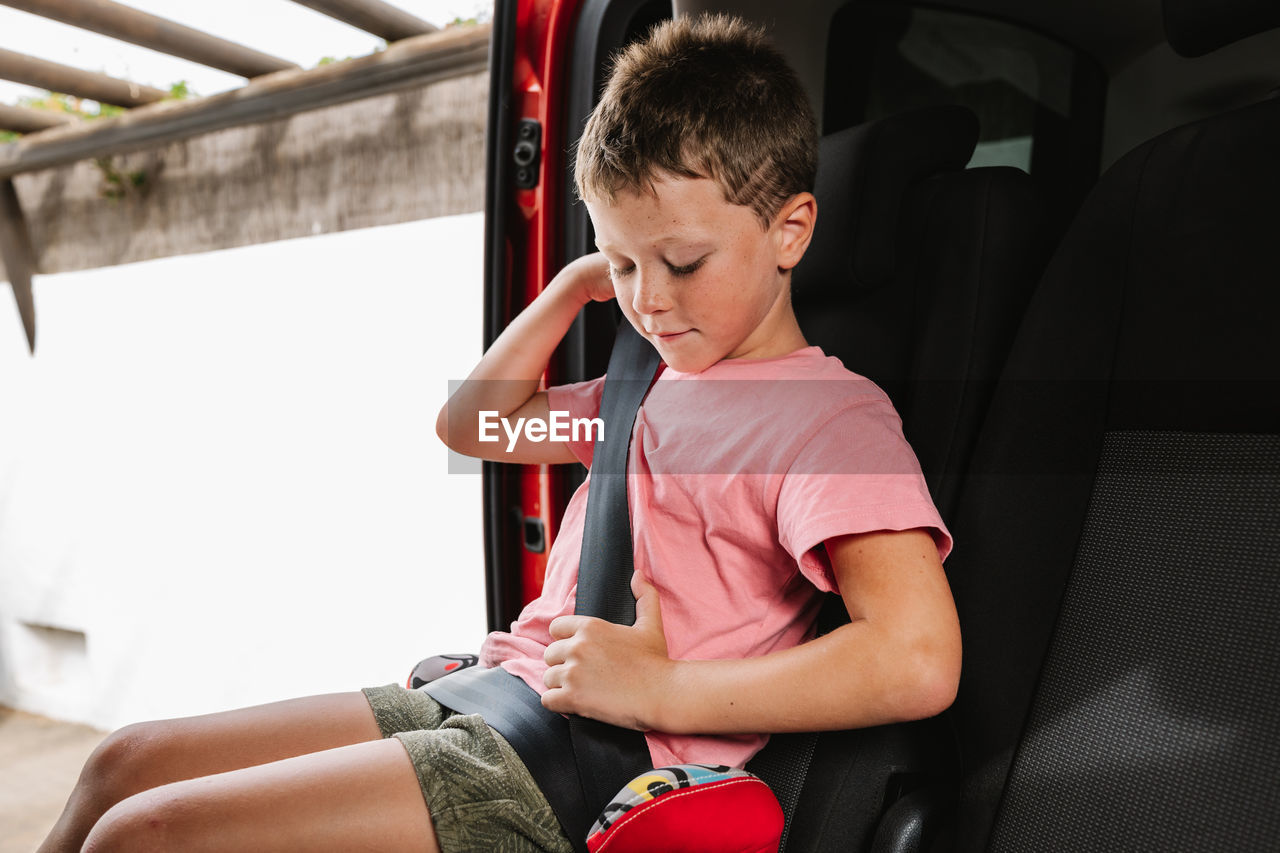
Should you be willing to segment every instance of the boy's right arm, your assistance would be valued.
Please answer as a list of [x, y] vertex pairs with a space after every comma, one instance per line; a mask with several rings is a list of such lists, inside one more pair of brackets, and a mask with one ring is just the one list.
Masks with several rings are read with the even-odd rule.
[[605, 301], [614, 297], [608, 262], [597, 253], [570, 262], [500, 335], [461, 386], [451, 396], [439, 413], [436, 427], [438, 436], [455, 452], [494, 461], [528, 464], [568, 463], [577, 461], [566, 442], [530, 441], [522, 432], [508, 452], [508, 435], [500, 425], [496, 429], [499, 441], [480, 442], [480, 412], [496, 412], [488, 421], [505, 418], [514, 426], [519, 417], [548, 419], [549, 409], [546, 392], [537, 390], [551, 356], [583, 306], [590, 301]]

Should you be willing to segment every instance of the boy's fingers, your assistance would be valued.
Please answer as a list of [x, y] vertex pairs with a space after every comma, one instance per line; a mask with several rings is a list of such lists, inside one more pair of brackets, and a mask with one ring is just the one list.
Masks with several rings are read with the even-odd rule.
[[634, 598], [639, 601], [646, 592], [655, 588], [637, 571], [633, 571], [630, 582], [630, 588]]
[[[544, 652], [544, 662], [550, 667], [554, 667], [565, 662], [567, 656], [564, 645], [561, 641], [556, 641], [547, 646]], [[548, 686], [551, 686], [548, 682]]]
[[552, 664], [548, 661], [549, 665], [547, 670], [543, 673], [543, 682], [545, 686], [551, 689], [559, 688], [563, 687], [563, 678], [562, 667], [557, 664]]
[[556, 640], [566, 639], [575, 635], [590, 617], [577, 615], [567, 615], [558, 617], [551, 622], [548, 629], [551, 636]]
[[549, 684], [547, 691], [542, 694], [541, 701], [544, 707], [551, 711], [558, 713], [576, 713], [577, 709], [573, 703], [567, 690], [557, 684]]
[[632, 578], [631, 589], [636, 598], [636, 627], [656, 626], [658, 630], [662, 630], [662, 621], [660, 597], [656, 588], [640, 577], [639, 573], [635, 573]]

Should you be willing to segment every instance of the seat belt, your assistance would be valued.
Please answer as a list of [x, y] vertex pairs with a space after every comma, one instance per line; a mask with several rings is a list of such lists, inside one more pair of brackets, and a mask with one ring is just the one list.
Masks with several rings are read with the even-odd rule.
[[[635, 418], [656, 374], [660, 361], [657, 351], [625, 319], [620, 323], [610, 358], [599, 411], [605, 427], [594, 446], [581, 549], [574, 614], [598, 617], [619, 625], [633, 625], [636, 618], [636, 602], [630, 586], [634, 570], [633, 537], [629, 514], [627, 464]], [[653, 767], [644, 733], [571, 715], [568, 724], [581, 783], [588, 801], [601, 809], [632, 779]], [[585, 839], [591, 827], [587, 826], [582, 835]]]
[[[463, 714], [478, 713], [512, 745], [541, 789], [576, 852], [586, 853], [586, 839], [597, 816], [629, 781], [653, 767], [644, 734], [571, 715], [567, 718], [543, 708], [539, 695], [521, 680], [502, 669], [472, 667], [432, 681], [420, 688], [446, 707]], [[661, 362], [656, 351], [625, 319], [620, 325], [611, 354], [598, 415], [606, 426], [594, 445], [574, 614], [600, 617], [619, 624], [634, 625], [636, 605], [629, 585], [634, 569], [626, 471], [632, 429], [637, 412]]]

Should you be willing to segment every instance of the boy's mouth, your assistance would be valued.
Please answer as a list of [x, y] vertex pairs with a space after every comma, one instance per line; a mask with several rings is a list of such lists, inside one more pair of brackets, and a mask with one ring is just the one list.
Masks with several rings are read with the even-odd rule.
[[666, 341], [671, 341], [680, 337], [693, 330], [686, 330], [678, 332], [656, 332], [650, 333], [656, 338]]

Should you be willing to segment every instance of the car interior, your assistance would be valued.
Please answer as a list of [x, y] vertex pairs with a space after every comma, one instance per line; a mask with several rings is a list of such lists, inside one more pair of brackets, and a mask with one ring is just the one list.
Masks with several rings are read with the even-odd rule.
[[[608, 0], [542, 4], [510, 0], [495, 7], [488, 205], [486, 344], [529, 298], [536, 249], [554, 265], [588, 252], [591, 224], [572, 194], [570, 150], [608, 70], [609, 55], [664, 17], [730, 11], [763, 23], [804, 80], [821, 125], [818, 232], [793, 281], [796, 310], [807, 338], [889, 392], [957, 546], [945, 565], [961, 618], [965, 660], [957, 702], [937, 719], [873, 729], [776, 738], [749, 767], [772, 784], [788, 815], [783, 850], [1260, 850], [1280, 847], [1280, 357], [1274, 342], [1280, 310], [1280, 5], [1264, 0], [1092, 0], [1073, 2], [816, 0], [812, 3]], [[536, 591], [558, 513], [586, 472], [485, 464], [490, 627], [503, 628]], [[578, 321], [547, 377], [558, 384], [603, 374], [619, 314], [594, 305]], [[531, 114], [510, 83], [532, 33], [546, 39], [550, 111]], [[511, 157], [523, 122], [537, 121], [545, 205], [530, 217]], [[803, 751], [807, 770], [779, 769], [778, 753]], [[843, 617], [834, 597], [823, 619]], [[532, 247], [532, 221], [547, 239]]]

